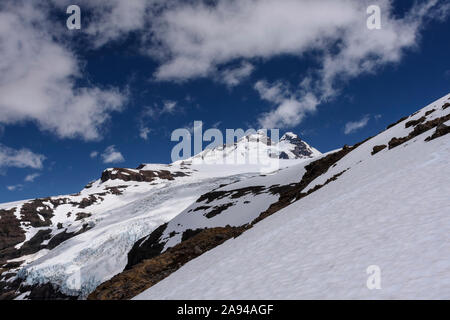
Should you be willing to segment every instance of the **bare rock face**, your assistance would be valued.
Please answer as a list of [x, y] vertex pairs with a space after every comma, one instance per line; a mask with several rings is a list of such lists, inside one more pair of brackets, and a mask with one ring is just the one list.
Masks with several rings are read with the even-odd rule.
[[[284, 141], [292, 145], [292, 148], [288, 151], [291, 151], [297, 159], [298, 158], [311, 157], [315, 154], [314, 153], [311, 147], [305, 142], [299, 138], [299, 136], [293, 133], [287, 133], [280, 139], [280, 143]], [[279, 156], [280, 159], [289, 159], [289, 157], [285, 152], [281, 152]]]
[[25, 233], [20, 226], [20, 221], [15, 217], [14, 213], [16, 209], [12, 209], [10, 210], [0, 210], [0, 261], [2, 260], [2, 256], [5, 254], [4, 250], [22, 242], [25, 240]]
[[157, 171], [151, 170], [135, 170], [120, 168], [104, 170], [101, 177], [101, 181], [104, 182], [111, 180], [133, 181], [140, 182], [151, 182], [158, 178], [168, 180], [173, 180], [178, 177], [186, 176], [186, 173], [180, 171], [178, 172], [171, 172], [167, 170], [161, 170]]

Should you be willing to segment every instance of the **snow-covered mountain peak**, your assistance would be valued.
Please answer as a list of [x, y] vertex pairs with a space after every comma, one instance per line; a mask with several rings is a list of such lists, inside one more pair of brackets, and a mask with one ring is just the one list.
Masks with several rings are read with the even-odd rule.
[[235, 143], [223, 145], [205, 150], [189, 159], [185, 160], [189, 162], [195, 163], [222, 164], [220, 163], [230, 164], [252, 164], [265, 163], [268, 161], [283, 159], [283, 160], [304, 159], [316, 157], [322, 155], [319, 151], [300, 139], [297, 135], [291, 132], [286, 133], [277, 143], [277, 139], [273, 140], [267, 135], [267, 130], [258, 130], [258, 131], [247, 135], [241, 138]]
[[280, 141], [277, 145], [280, 151], [279, 155], [281, 159], [288, 159], [307, 158], [311, 158], [316, 157], [321, 155], [321, 152], [314, 148], [304, 141], [300, 139], [300, 137], [294, 133], [288, 132], [281, 137]]
[[289, 141], [299, 139], [299, 136], [296, 134], [292, 132], [288, 132], [286, 133], [281, 137], [280, 141], [288, 140]]

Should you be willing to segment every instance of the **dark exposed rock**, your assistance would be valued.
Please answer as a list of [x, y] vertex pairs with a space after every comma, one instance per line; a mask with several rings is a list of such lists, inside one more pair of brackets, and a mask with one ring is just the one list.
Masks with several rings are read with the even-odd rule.
[[282, 159], [289, 159], [289, 157], [285, 152], [281, 152], [279, 155], [279, 158]]
[[193, 229], [188, 229], [184, 231], [182, 235], [181, 241], [185, 241], [193, 237], [203, 231], [205, 229], [199, 229], [191, 230]]
[[109, 169], [102, 172], [101, 181], [105, 182], [109, 180], [114, 180], [118, 179], [124, 181], [150, 182], [158, 178], [168, 180], [174, 180], [175, 177], [180, 177], [188, 175], [182, 171], [176, 172], [171, 172], [167, 170], [161, 170], [157, 171], [149, 170], [139, 170], [137, 171], [128, 169], [120, 168], [115, 168], [112, 170]]
[[437, 126], [435, 132], [431, 136], [426, 138], [425, 141], [430, 141], [450, 133], [450, 126], [448, 126], [443, 123]]
[[84, 188], [84, 189], [88, 189], [92, 187], [94, 182], [96, 181], [92, 181], [88, 183]]
[[85, 198], [82, 199], [78, 204], [78, 208], [83, 209], [92, 205], [97, 202], [97, 197], [94, 195], [89, 195], [89, 197]]
[[418, 125], [419, 123], [423, 123], [426, 119], [426, 117], [424, 116], [416, 120], [412, 120], [405, 123], [405, 128], [409, 128], [409, 127]]
[[162, 225], [157, 228], [148, 236], [142, 238], [135, 243], [132, 248], [128, 254], [128, 262], [125, 268], [126, 271], [143, 260], [152, 258], [160, 254], [164, 247], [165, 243], [161, 243], [160, 239], [164, 232], [167, 227], [167, 223]]
[[124, 189], [128, 187], [129, 186], [117, 186], [115, 187], [106, 187], [105, 189], [109, 191], [111, 194], [118, 195], [122, 195], [123, 193], [124, 192], [120, 189]]
[[195, 246], [194, 249], [195, 254], [200, 255], [204, 252], [203, 251], [199, 246]]
[[8, 300], [12, 300], [16, 298], [19, 294], [14, 290], [8, 291], [4, 293], [1, 293], [2, 291], [0, 290], [0, 301]]
[[76, 232], [74, 232], [68, 233], [65, 229], [64, 231], [57, 234], [53, 237], [51, 239], [45, 247], [47, 249], [53, 249], [63, 242], [71, 238], [79, 235], [91, 229], [92, 227], [87, 224], [84, 224], [81, 229]]
[[[293, 145], [294, 147], [291, 151], [295, 156], [297, 158], [307, 157], [311, 157], [312, 156], [312, 152], [311, 150], [305, 142], [301, 140], [298, 136], [292, 133], [288, 133], [283, 136], [280, 140], [281, 141], [286, 141]], [[279, 156], [280, 159], [289, 159], [288, 155], [286, 153], [282, 152]]]
[[448, 115], [428, 121], [424, 123], [417, 124], [414, 128], [414, 130], [409, 133], [408, 136], [399, 138], [395, 137], [390, 140], [388, 144], [390, 149], [394, 148], [412, 139], [421, 134], [450, 120], [450, 114], [448, 114]]
[[51, 200], [48, 198], [46, 199], [36, 199], [29, 202], [24, 203], [21, 209], [21, 219], [24, 223], [25, 221], [30, 223], [32, 227], [44, 227], [52, 225], [51, 219], [53, 216], [53, 210], [47, 205], [43, 203]]
[[74, 233], [67, 233], [65, 229], [64, 231], [57, 234], [49, 241], [46, 247], [48, 249], [53, 249], [63, 242], [71, 238], [76, 234]]
[[43, 230], [39, 230], [31, 239], [24, 243], [20, 249], [18, 251], [18, 256], [20, 256], [32, 254], [37, 252], [45, 247], [45, 246], [41, 244], [46, 240], [50, 239], [50, 235], [52, 231], [51, 229], [47, 229]]
[[5, 248], [11, 247], [16, 245], [24, 241], [25, 241], [25, 233], [20, 226], [20, 221], [15, 217], [14, 213], [16, 209], [9, 210], [0, 210], [0, 261], [2, 260], [1, 253]]
[[427, 111], [425, 114], [425, 116], [427, 116], [431, 114], [437, 110], [435, 109], [434, 109]]
[[212, 207], [208, 206], [199, 206], [192, 210], [192, 211], [196, 212], [194, 211], [206, 210]]
[[232, 199], [236, 199], [249, 194], [257, 195], [262, 193], [265, 189], [265, 187], [261, 186], [250, 186], [252, 187], [247, 187], [239, 189], [223, 191], [214, 191], [206, 193], [199, 197], [196, 202], [198, 203], [207, 201], [206, 202], [207, 204], [213, 201], [223, 199], [221, 198], [229, 197], [229, 195]]
[[80, 213], [76, 213], [76, 217], [75, 221], [81, 220], [89, 217], [93, 215], [91, 213], [79, 212]]
[[62, 293], [50, 283], [45, 284], [30, 286], [25, 286], [20, 290], [24, 292], [30, 291], [31, 292], [27, 295], [27, 299], [32, 300], [76, 300], [79, 298], [76, 296], [69, 296]]
[[235, 204], [231, 203], [228, 203], [222, 205], [213, 207], [213, 209], [209, 212], [204, 215], [206, 217], [210, 219], [224, 211]]
[[407, 117], [403, 117], [396, 122], [389, 125], [388, 125], [386, 129], [389, 129], [409, 118], [408, 115]]
[[374, 146], [373, 149], [372, 153], [370, 154], [374, 155], [379, 152], [385, 149], [386, 147], [387, 149], [387, 145], [376, 145], [378, 146]]
[[445, 103], [442, 107], [443, 110], [448, 109], [446, 108], [450, 107], [450, 103]]

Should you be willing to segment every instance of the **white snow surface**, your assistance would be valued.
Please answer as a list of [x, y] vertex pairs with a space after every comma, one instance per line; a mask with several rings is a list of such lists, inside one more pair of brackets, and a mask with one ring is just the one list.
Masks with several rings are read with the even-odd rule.
[[[450, 134], [428, 142], [423, 141], [433, 133], [433, 129], [391, 150], [386, 149], [372, 156], [372, 146], [388, 143], [391, 138], [406, 136], [413, 128], [405, 128], [406, 121], [419, 118], [432, 108], [437, 110], [426, 117], [427, 121], [449, 113], [450, 109], [442, 110], [441, 106], [450, 99], [447, 95], [409, 118], [363, 144], [343, 158], [325, 174], [313, 181], [307, 189], [323, 183], [336, 174], [346, 170], [338, 179], [260, 222], [237, 238], [230, 240], [193, 260], [168, 277], [139, 295], [134, 299], [450, 299]], [[381, 289], [368, 289], [367, 267], [377, 265], [381, 271]]]

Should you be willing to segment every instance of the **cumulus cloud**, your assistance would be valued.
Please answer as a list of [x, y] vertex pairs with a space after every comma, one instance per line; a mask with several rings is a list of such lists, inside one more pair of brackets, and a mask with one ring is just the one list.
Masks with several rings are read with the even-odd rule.
[[357, 121], [351, 122], [346, 123], [344, 130], [345, 135], [346, 134], [350, 134], [365, 127], [368, 123], [370, 119], [370, 117], [369, 115], [365, 115], [363, 118]]
[[262, 99], [273, 103], [278, 106], [275, 110], [261, 114], [259, 118], [259, 125], [264, 128], [278, 128], [288, 126], [294, 126], [301, 122], [307, 113], [311, 113], [315, 111], [318, 104], [316, 97], [310, 93], [306, 93], [302, 95], [289, 89], [288, 85], [280, 81], [270, 84], [265, 80], [261, 80], [256, 83], [254, 87], [258, 92], [261, 98]]
[[220, 74], [218, 79], [219, 81], [224, 83], [225, 84], [229, 87], [233, 87], [238, 85], [239, 84], [244, 80], [250, 76], [254, 69], [253, 65], [247, 62], [243, 62], [237, 67], [231, 68], [223, 70]]
[[4, 167], [29, 168], [38, 169], [42, 169], [43, 165], [43, 161], [45, 160], [45, 156], [33, 152], [28, 149], [23, 148], [18, 150], [10, 148], [1, 144], [0, 145], [0, 168]]
[[11, 185], [6, 187], [8, 191], [17, 191], [22, 189], [23, 187], [23, 185], [22, 184], [18, 184], [16, 185]]
[[2, 1], [0, 15], [0, 72], [2, 76], [0, 80], [0, 124], [12, 124], [28, 121], [33, 121], [43, 130], [51, 132], [62, 138], [74, 138], [78, 137], [87, 140], [93, 140], [101, 138], [101, 132], [104, 125], [110, 118], [110, 112], [121, 110], [126, 100], [126, 96], [118, 90], [113, 88], [106, 89], [94, 86], [86, 87], [79, 87], [75, 84], [82, 74], [81, 64], [77, 56], [58, 37], [57, 30], [62, 30], [54, 27], [44, 4], [39, 5], [32, 1]]
[[30, 174], [25, 177], [24, 181], [27, 182], [34, 182], [36, 178], [37, 178], [42, 174], [38, 173], [32, 173], [34, 174]]
[[92, 151], [90, 154], [90, 158], [96, 158], [99, 154], [99, 152], [97, 151]]
[[142, 139], [147, 140], [148, 140], [148, 136], [151, 131], [148, 127], [141, 127], [140, 130], [139, 135]]
[[103, 160], [103, 162], [107, 164], [110, 163], [118, 163], [126, 161], [120, 151], [118, 151], [114, 145], [110, 145], [112, 146], [107, 147], [104, 152], [101, 156]]
[[175, 109], [177, 105], [177, 102], [173, 101], [165, 101], [161, 110], [160, 109], [160, 114], [162, 114], [166, 113], [171, 114], [175, 112]]

